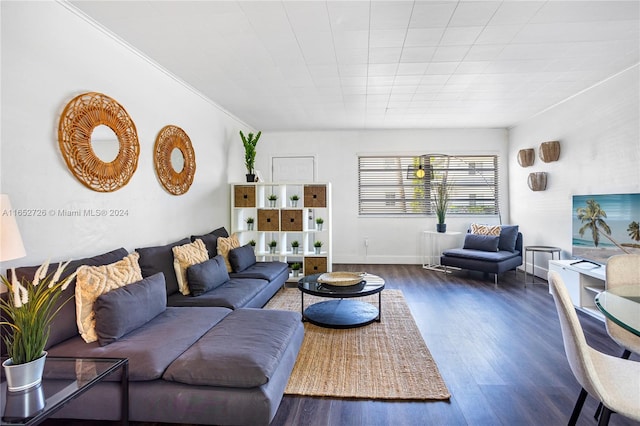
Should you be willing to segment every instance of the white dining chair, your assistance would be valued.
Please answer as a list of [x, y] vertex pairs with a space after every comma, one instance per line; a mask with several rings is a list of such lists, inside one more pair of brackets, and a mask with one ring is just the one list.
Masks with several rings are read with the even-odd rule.
[[[606, 265], [606, 289], [609, 290], [626, 285], [640, 285], [640, 255], [626, 254], [611, 256]], [[613, 340], [621, 346], [624, 350], [622, 358], [628, 359], [632, 353], [640, 354], [640, 337], [628, 331], [611, 320], [606, 318], [605, 324], [608, 333]]]
[[548, 275], [550, 287], [556, 306], [560, 321], [565, 351], [571, 370], [582, 388], [568, 424], [575, 425], [587, 396], [590, 395], [603, 403], [603, 410], [598, 425], [608, 425], [611, 413], [614, 412], [640, 422], [640, 363], [630, 360], [607, 355], [592, 348], [588, 345], [576, 312], [561, 276], [556, 272], [550, 271]]

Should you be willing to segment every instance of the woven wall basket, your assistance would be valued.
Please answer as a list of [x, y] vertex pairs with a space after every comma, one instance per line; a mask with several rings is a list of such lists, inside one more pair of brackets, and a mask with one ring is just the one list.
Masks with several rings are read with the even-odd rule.
[[535, 161], [535, 153], [533, 148], [529, 148], [531, 149], [525, 149], [519, 150], [517, 158], [518, 162], [521, 167], [528, 167], [533, 165]]
[[544, 142], [540, 144], [539, 151], [539, 156], [542, 161], [546, 163], [556, 161], [559, 159], [560, 151], [560, 141], [547, 141], [549, 142]]
[[[161, 183], [168, 192], [174, 195], [180, 195], [186, 193], [189, 189], [194, 179], [196, 167], [195, 158], [195, 153], [189, 137], [181, 128], [173, 125], [166, 125], [159, 133], [156, 140], [154, 150], [154, 161], [156, 172]], [[183, 162], [182, 170], [176, 170], [172, 161], [172, 155], [176, 149], [182, 154]]]
[[[61, 152], [69, 169], [78, 180], [90, 189], [100, 192], [112, 192], [126, 185], [137, 168], [140, 149], [135, 125], [123, 107], [113, 99], [103, 94], [95, 92], [89, 92], [80, 95], [71, 100], [66, 106], [60, 118], [58, 133], [58, 141]], [[94, 129], [102, 124], [110, 128], [118, 138], [119, 150], [116, 158], [109, 162], [105, 162], [97, 156], [92, 146], [91, 137]]]
[[528, 184], [529, 188], [533, 191], [545, 191], [547, 184], [547, 176], [546, 172], [537, 172], [533, 173], [530, 173], [528, 177]]

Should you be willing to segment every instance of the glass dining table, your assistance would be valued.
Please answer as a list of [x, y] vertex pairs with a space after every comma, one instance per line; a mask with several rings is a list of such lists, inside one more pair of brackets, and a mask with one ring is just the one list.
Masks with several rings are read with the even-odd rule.
[[606, 317], [625, 329], [634, 334], [640, 337], [640, 284], [635, 285], [622, 286], [612, 289], [603, 291], [596, 295], [595, 299], [595, 303], [598, 308]]

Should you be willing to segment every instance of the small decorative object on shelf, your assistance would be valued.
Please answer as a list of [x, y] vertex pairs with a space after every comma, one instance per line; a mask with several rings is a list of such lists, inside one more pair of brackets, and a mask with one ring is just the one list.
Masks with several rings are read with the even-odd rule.
[[530, 149], [523, 149], [519, 150], [517, 158], [518, 162], [521, 167], [528, 167], [533, 165], [535, 161], [535, 153], [533, 148], [528, 148]]
[[252, 217], [248, 217], [246, 220], [247, 226], [247, 230], [252, 231], [254, 228], [254, 218]]
[[256, 241], [252, 239], [252, 241], [251, 239], [248, 243], [252, 248], [253, 246], [253, 248], [255, 252], [256, 242]]
[[297, 240], [293, 240], [291, 244], [293, 254], [298, 254], [299, 252], [299, 243]]
[[302, 265], [299, 263], [293, 263], [291, 267], [293, 274], [294, 277], [298, 277], [300, 274], [300, 270]]
[[560, 141], [547, 141], [549, 142], [544, 142], [540, 144], [539, 151], [539, 156], [542, 161], [546, 163], [556, 161], [559, 159], [560, 151]]
[[316, 224], [316, 228], [318, 231], [322, 231], [324, 222], [323, 218], [318, 218], [315, 220]]
[[533, 173], [530, 173], [528, 177], [528, 184], [529, 188], [533, 191], [545, 191], [547, 184], [547, 176], [546, 172], [537, 172]]
[[254, 133], [250, 133], [245, 137], [242, 131], [240, 131], [240, 135], [242, 140], [245, 151], [245, 164], [247, 172], [246, 177], [247, 182], [255, 182], [256, 178], [254, 166], [255, 166], [256, 146], [261, 135], [261, 130], [254, 137]]
[[275, 253], [277, 245], [277, 241], [273, 240], [269, 243], [269, 253], [273, 254], [274, 253]]
[[270, 194], [268, 197], [269, 203], [269, 207], [276, 207], [276, 202], [278, 198], [276, 194]]
[[315, 241], [314, 244], [315, 254], [320, 254], [322, 245], [323, 245], [322, 241]]
[[298, 195], [292, 195], [290, 198], [291, 203], [291, 207], [297, 207], [298, 203], [299, 197]]
[[59, 279], [69, 262], [60, 263], [55, 273], [47, 275], [49, 267], [49, 262], [44, 262], [37, 270], [31, 283], [26, 281], [18, 282], [14, 270], [11, 270], [11, 282], [2, 275], [2, 282], [7, 288], [7, 299], [0, 299], [0, 309], [3, 318], [8, 319], [0, 324], [8, 326], [11, 331], [2, 337], [7, 347], [7, 351], [10, 358], [3, 362], [9, 391], [20, 391], [36, 386], [41, 382], [45, 359], [47, 354], [44, 348], [49, 335], [50, 325], [62, 305], [68, 302], [72, 297], [57, 303], [68, 284], [75, 278], [76, 272], [63, 279]]

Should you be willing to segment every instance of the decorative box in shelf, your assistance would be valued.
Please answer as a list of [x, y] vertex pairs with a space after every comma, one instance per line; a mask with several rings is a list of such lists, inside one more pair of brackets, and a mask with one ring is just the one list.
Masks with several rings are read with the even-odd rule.
[[[298, 263], [302, 265], [300, 275], [307, 275], [315, 273], [331, 272], [332, 258], [332, 226], [331, 203], [331, 185], [327, 183], [261, 183], [240, 183], [231, 185], [231, 232], [237, 233], [241, 243], [246, 244], [253, 239], [256, 243], [256, 257], [260, 260], [278, 260], [291, 264]], [[255, 227], [249, 230], [246, 222], [247, 218], [255, 218]], [[314, 246], [318, 240], [322, 243], [321, 252], [316, 254]], [[274, 252], [270, 253], [269, 244], [272, 240], [277, 242]], [[294, 253], [291, 244], [294, 240], [298, 242], [298, 252]], [[297, 206], [293, 207], [290, 200], [298, 196]], [[270, 202], [273, 194], [276, 198], [275, 205], [271, 206]], [[322, 228], [317, 227], [317, 218], [322, 224]]]

